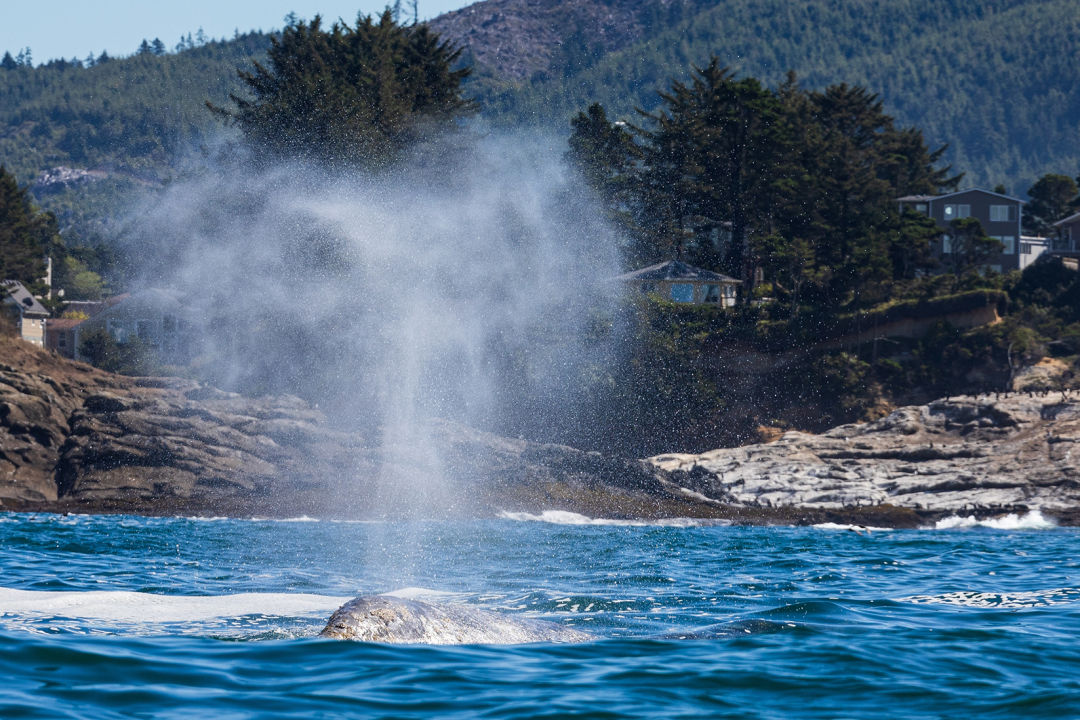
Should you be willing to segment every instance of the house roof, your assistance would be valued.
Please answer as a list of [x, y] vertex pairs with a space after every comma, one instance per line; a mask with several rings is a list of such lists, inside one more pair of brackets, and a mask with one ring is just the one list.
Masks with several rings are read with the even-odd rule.
[[615, 280], [628, 281], [680, 281], [722, 283], [741, 283], [741, 281], [726, 275], [693, 266], [676, 260], [659, 263], [618, 276]]
[[22, 315], [27, 316], [33, 316], [48, 317], [50, 313], [25, 287], [21, 282], [14, 280], [5, 280], [1, 283], [10, 296], [5, 299], [5, 302], [19, 305]]
[[80, 324], [86, 320], [86, 318], [58, 318], [56, 319], [49, 319], [46, 325], [46, 330], [51, 331], [55, 330], [57, 331], [68, 330]]
[[1073, 223], [1072, 222], [1080, 221], [1080, 212], [1078, 212], [1073, 214], [1054, 223], [1053, 222], [1053, 226], [1060, 226]]
[[897, 201], [926, 201], [943, 199], [970, 192], [979, 192], [1022, 204], [1027, 203], [1021, 199], [976, 187], [974, 187], [939, 195], [911, 195], [897, 198]]

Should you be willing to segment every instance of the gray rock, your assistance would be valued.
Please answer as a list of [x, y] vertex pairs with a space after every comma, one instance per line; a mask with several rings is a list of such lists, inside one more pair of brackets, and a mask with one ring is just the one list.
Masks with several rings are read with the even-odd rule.
[[839, 508], [857, 506], [891, 505], [931, 513], [978, 512], [982, 514], [1030, 509], [1066, 514], [1080, 505], [1080, 451], [1080, 403], [1056, 393], [1033, 397], [1020, 392], [996, 396], [962, 397], [936, 401], [924, 406], [902, 408], [875, 422], [837, 427], [821, 435], [789, 432], [773, 443], [712, 451], [698, 455], [672, 454], [650, 458], [655, 466], [671, 474], [671, 483], [727, 504], [751, 507]]

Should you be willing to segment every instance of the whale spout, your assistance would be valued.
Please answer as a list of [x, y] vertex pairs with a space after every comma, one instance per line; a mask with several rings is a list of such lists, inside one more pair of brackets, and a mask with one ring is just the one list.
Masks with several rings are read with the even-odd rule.
[[593, 635], [553, 623], [526, 618], [517, 618], [479, 609], [457, 605], [434, 605], [419, 601], [379, 595], [358, 597], [346, 603], [332, 615], [320, 636], [331, 638], [383, 643], [444, 645], [449, 644], [505, 644], [582, 642], [595, 639]]

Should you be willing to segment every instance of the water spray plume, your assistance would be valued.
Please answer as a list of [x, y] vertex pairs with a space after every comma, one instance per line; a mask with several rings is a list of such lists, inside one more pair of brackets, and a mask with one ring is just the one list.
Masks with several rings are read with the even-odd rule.
[[558, 144], [520, 137], [459, 137], [444, 144], [428, 146], [402, 167], [380, 175], [332, 174], [307, 166], [282, 166], [254, 171], [242, 163], [223, 163], [174, 184], [139, 213], [130, 250], [142, 268], [142, 285], [169, 288], [186, 302], [196, 342], [194, 365], [206, 378], [229, 389], [252, 393], [291, 392], [313, 401], [338, 425], [361, 430], [382, 450], [384, 472], [375, 501], [389, 512], [420, 506], [428, 509], [449, 504], [447, 473], [430, 428], [436, 417], [502, 433], [564, 421], [573, 413], [575, 377], [587, 364], [599, 362], [609, 348], [587, 338], [591, 319], [617, 300], [610, 278], [618, 273], [616, 237], [564, 169]]

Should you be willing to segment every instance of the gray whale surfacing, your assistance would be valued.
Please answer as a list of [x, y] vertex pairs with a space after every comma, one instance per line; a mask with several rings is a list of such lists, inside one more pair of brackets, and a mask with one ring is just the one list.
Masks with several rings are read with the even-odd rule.
[[506, 644], [583, 642], [596, 639], [593, 635], [553, 623], [526, 618], [517, 618], [470, 607], [449, 605], [441, 606], [389, 596], [360, 596], [346, 603], [332, 615], [320, 636], [331, 638], [383, 643], [444, 645], [449, 644]]

